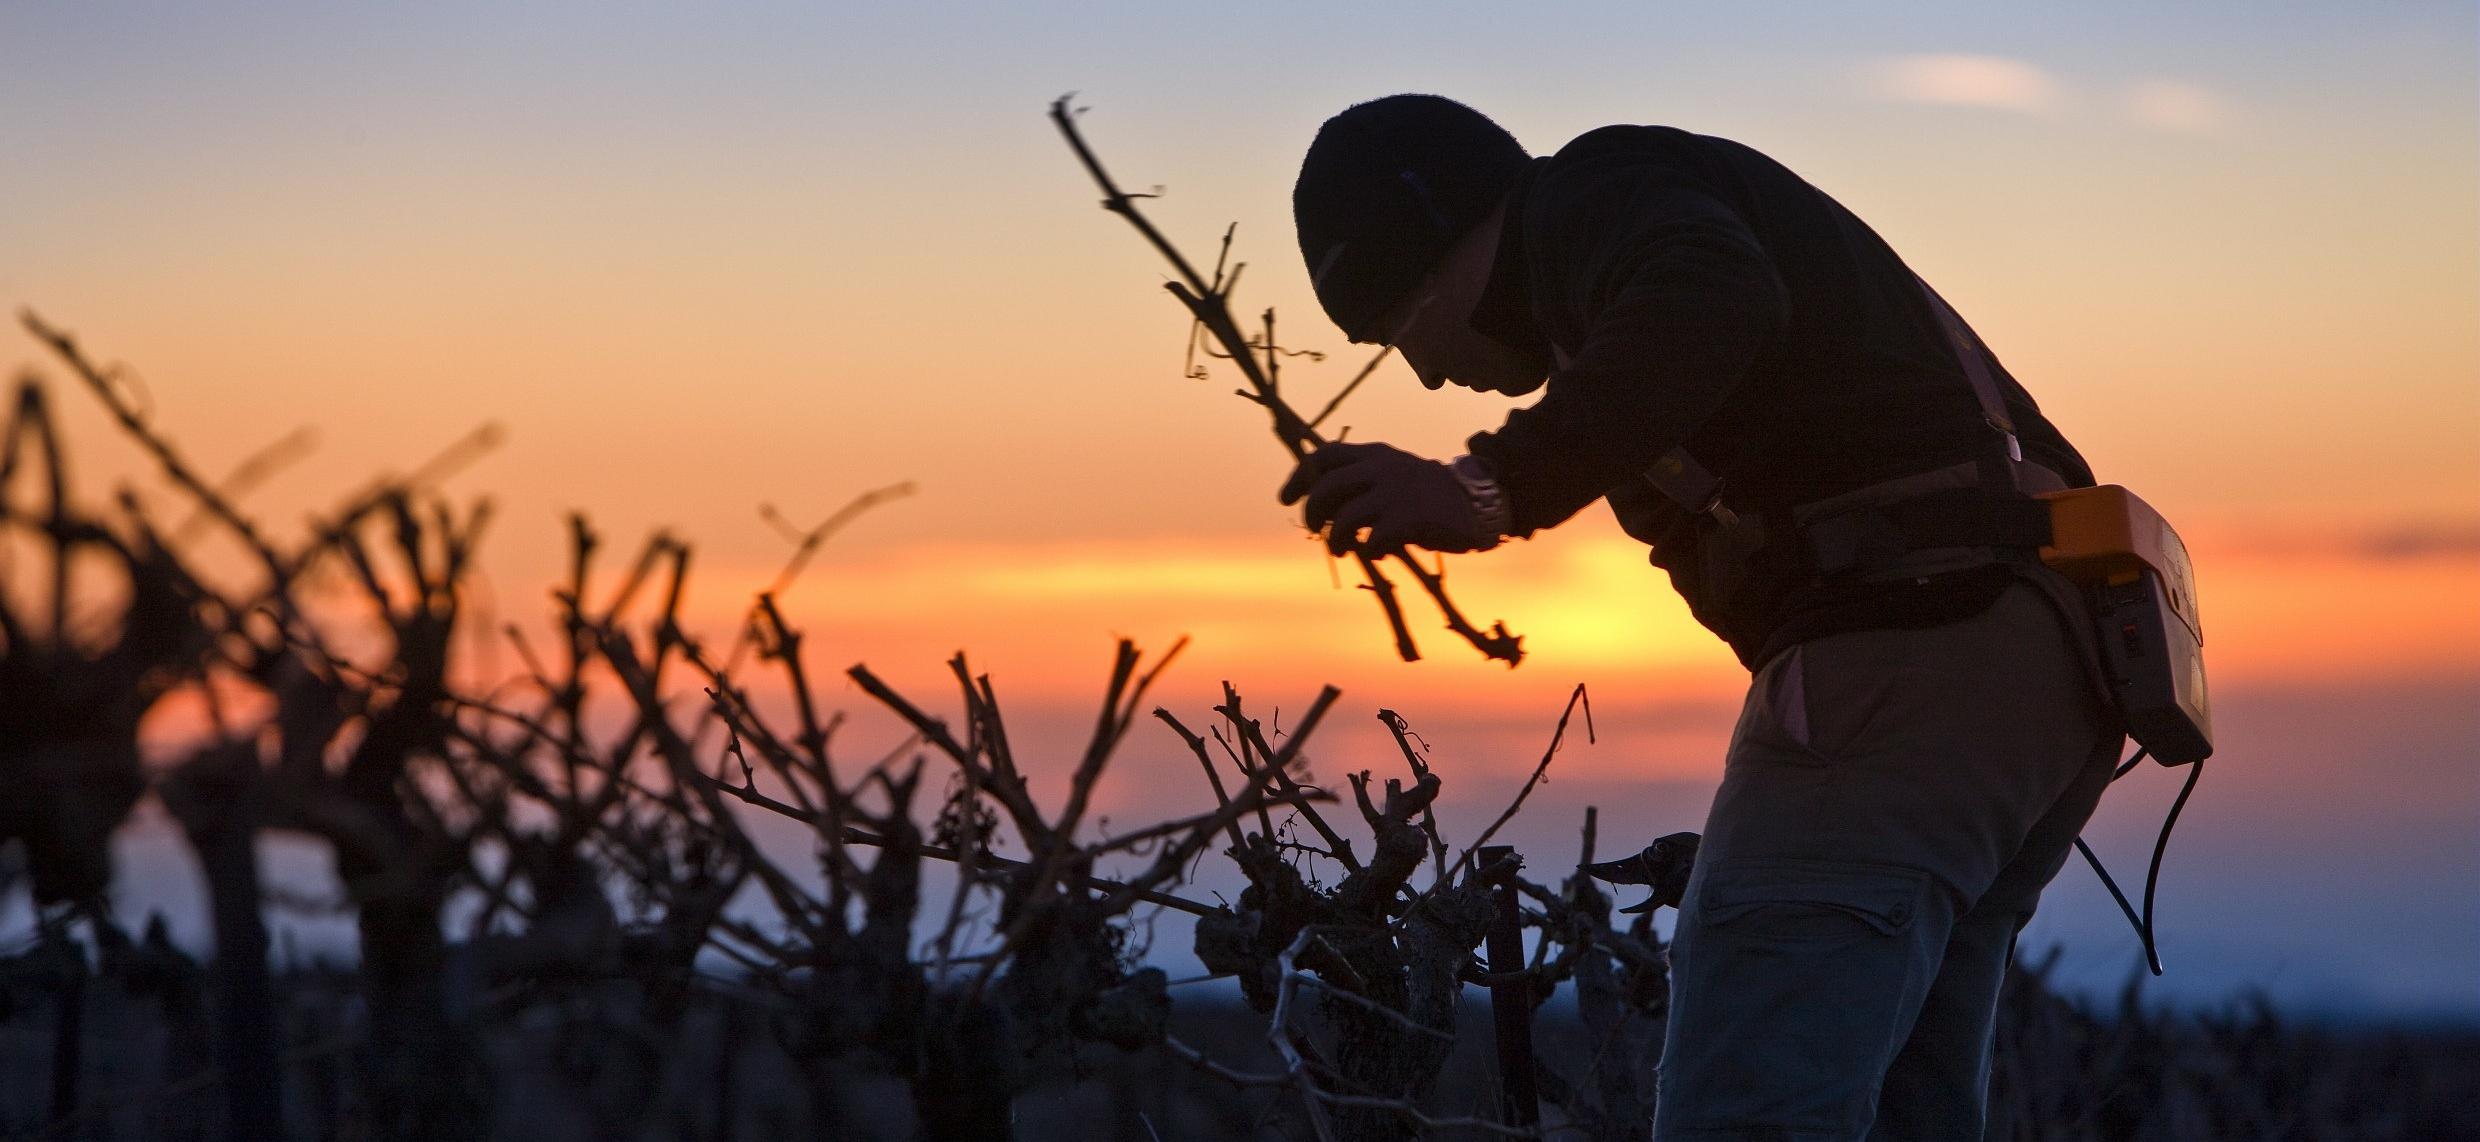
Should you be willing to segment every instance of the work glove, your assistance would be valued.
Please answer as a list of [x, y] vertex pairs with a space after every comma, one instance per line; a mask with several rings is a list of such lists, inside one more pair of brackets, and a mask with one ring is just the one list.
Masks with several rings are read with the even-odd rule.
[[1311, 530], [1327, 529], [1326, 544], [1336, 556], [1355, 549], [1378, 557], [1412, 544], [1438, 552], [1469, 552], [1494, 546], [1498, 537], [1487, 532], [1463, 483], [1447, 464], [1420, 457], [1389, 445], [1374, 443], [1330, 443], [1304, 457], [1278, 493], [1286, 506], [1305, 499], [1304, 521]]

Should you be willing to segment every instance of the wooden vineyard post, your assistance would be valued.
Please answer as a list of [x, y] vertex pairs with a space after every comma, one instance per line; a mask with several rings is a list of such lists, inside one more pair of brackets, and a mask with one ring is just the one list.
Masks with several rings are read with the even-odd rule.
[[1479, 868], [1486, 870], [1496, 912], [1485, 938], [1497, 1054], [1501, 1083], [1501, 1116], [1506, 1126], [1532, 1126], [1539, 1122], [1539, 1101], [1531, 1036], [1533, 1000], [1521, 939], [1521, 924], [1515, 874], [1522, 862], [1511, 846], [1487, 846], [1476, 853]]

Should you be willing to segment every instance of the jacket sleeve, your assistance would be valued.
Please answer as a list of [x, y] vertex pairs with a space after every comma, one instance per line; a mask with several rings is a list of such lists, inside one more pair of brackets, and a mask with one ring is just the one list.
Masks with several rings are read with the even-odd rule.
[[1787, 319], [1784, 285], [1750, 228], [1727, 204], [1689, 179], [1660, 166], [1604, 163], [1545, 177], [1527, 207], [1537, 307], [1556, 306], [1582, 335], [1573, 356], [1552, 375], [1540, 401], [1511, 413], [1502, 428], [1470, 438], [1471, 452], [1490, 463], [1511, 503], [1514, 535], [1560, 523], [1681, 444], [1716, 410], [1782, 332]]

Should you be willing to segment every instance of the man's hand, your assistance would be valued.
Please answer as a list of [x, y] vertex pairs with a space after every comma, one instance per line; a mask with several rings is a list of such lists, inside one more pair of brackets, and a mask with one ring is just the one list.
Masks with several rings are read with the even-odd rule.
[[1327, 528], [1328, 550], [1339, 555], [1356, 548], [1377, 557], [1413, 544], [1439, 552], [1469, 552], [1494, 546], [1498, 537], [1486, 533], [1465, 486], [1448, 466], [1381, 443], [1338, 443], [1325, 445], [1302, 459], [1278, 495], [1286, 506], [1305, 499], [1304, 522], [1312, 529]]

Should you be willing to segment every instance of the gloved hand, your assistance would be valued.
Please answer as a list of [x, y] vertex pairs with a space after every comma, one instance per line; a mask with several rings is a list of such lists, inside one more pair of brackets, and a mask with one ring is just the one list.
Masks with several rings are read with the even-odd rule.
[[1327, 444], [1302, 459], [1278, 494], [1286, 506], [1305, 499], [1304, 522], [1312, 529], [1328, 527], [1327, 546], [1337, 556], [1355, 548], [1376, 557], [1412, 544], [1440, 552], [1468, 552], [1494, 546], [1498, 537], [1486, 533], [1464, 486], [1448, 465], [1375, 442]]

